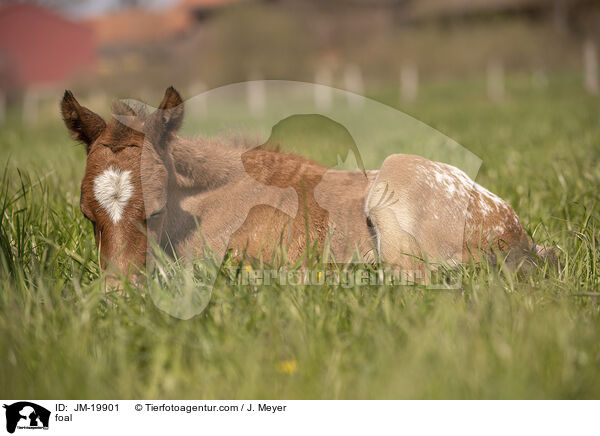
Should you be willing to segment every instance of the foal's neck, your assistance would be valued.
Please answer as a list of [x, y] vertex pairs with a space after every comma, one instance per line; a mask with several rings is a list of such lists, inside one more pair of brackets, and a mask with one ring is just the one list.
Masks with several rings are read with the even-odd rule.
[[177, 184], [184, 188], [193, 188], [201, 191], [215, 189], [226, 184], [244, 174], [240, 156], [246, 149], [233, 147], [211, 139], [205, 138], [194, 139], [177, 137], [170, 145], [170, 152], [176, 175]]

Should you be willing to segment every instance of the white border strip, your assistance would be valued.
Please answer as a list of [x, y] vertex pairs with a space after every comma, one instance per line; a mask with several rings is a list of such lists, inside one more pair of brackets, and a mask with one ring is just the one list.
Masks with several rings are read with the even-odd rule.
[[[78, 435], [135, 434], [216, 434], [271, 435], [294, 434], [355, 434], [359, 435], [399, 433], [409, 435], [433, 434], [454, 435], [486, 435], [542, 434], [546, 435], [585, 434], [597, 431], [597, 413], [599, 406], [598, 401], [276, 401], [207, 401], [203, 400], [185, 401], [60, 401], [30, 400], [51, 411], [49, 428], [41, 434]], [[26, 428], [16, 428], [15, 435], [40, 434]], [[19, 400], [7, 400], [2, 403], [9, 405]], [[7, 421], [3, 414], [3, 427]]]

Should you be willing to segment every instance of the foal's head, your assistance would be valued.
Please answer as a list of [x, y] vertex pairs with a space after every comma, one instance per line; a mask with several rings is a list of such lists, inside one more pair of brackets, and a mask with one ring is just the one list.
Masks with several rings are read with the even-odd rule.
[[[183, 102], [179, 94], [172, 87], [167, 90], [158, 110], [148, 115], [137, 113], [123, 103], [113, 104], [113, 118], [107, 122], [98, 115], [79, 104], [71, 92], [66, 91], [61, 104], [62, 116], [73, 137], [85, 146], [87, 154], [86, 170], [81, 186], [80, 208], [83, 214], [93, 225], [96, 243], [100, 251], [101, 267], [113, 274], [136, 275], [139, 268], [145, 265], [148, 237], [158, 242], [165, 213], [168, 179], [171, 165], [166, 146], [174, 137], [182, 122], [183, 116]], [[126, 116], [127, 126], [118, 121]]]

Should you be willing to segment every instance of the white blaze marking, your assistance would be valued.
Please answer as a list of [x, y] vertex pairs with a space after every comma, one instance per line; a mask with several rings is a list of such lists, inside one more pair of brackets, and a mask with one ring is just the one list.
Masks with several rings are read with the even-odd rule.
[[113, 222], [117, 223], [121, 218], [124, 210], [133, 193], [133, 187], [131, 183], [130, 176], [131, 172], [127, 170], [123, 170], [111, 166], [101, 174], [96, 177], [94, 181], [94, 194], [96, 199], [104, 210], [106, 211]]

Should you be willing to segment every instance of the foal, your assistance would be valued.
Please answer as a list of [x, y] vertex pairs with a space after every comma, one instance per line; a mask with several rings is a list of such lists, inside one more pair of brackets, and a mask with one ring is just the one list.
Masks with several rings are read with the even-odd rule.
[[308, 159], [262, 147], [240, 148], [205, 139], [190, 140], [176, 135], [183, 121], [183, 100], [171, 86], [157, 109], [152, 114], [138, 113], [122, 103], [113, 107], [115, 118], [107, 121], [78, 103], [70, 91], [66, 91], [61, 104], [63, 118], [73, 137], [86, 146], [87, 164], [81, 187], [81, 211], [93, 224], [96, 243], [101, 253], [101, 267], [125, 275], [137, 272], [151, 256], [148, 246], [157, 245], [164, 250], [185, 258], [204, 257], [208, 251], [220, 262], [228, 248], [251, 257], [297, 261], [312, 247], [328, 248], [325, 260], [346, 263], [368, 257], [376, 248], [380, 259], [406, 270], [425, 271], [426, 262], [464, 262], [481, 250], [532, 252], [545, 256], [544, 249], [533, 244], [521, 226], [515, 212], [507, 203], [474, 182], [456, 168], [412, 155], [393, 155], [387, 158], [380, 171], [334, 171]]

